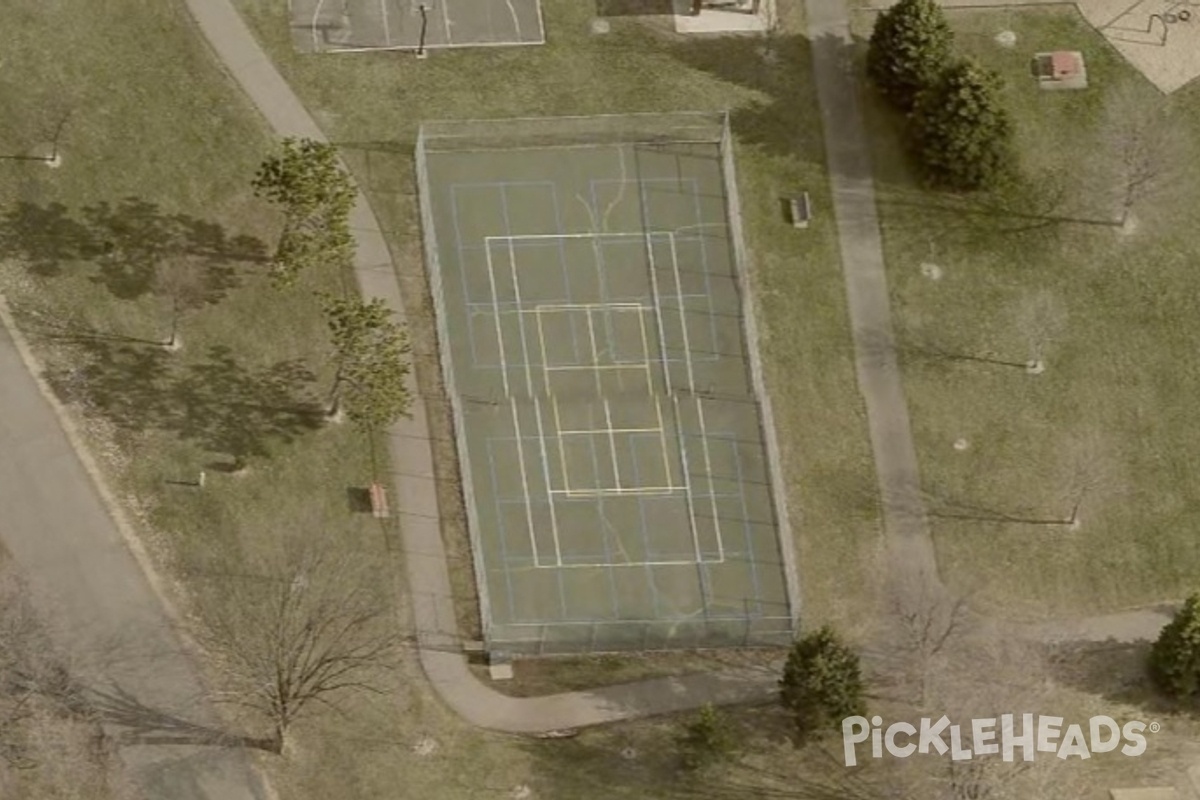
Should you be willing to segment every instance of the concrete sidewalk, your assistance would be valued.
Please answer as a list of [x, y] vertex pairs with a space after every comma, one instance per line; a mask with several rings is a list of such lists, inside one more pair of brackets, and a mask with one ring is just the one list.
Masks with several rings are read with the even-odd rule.
[[[388, 433], [396, 508], [402, 535], [408, 587], [412, 599], [422, 668], [442, 699], [461, 716], [476, 726], [511, 732], [533, 733], [592, 725], [624, 719], [696, 708], [708, 702], [720, 703], [771, 700], [777, 687], [775, 673], [747, 672], [692, 676], [534, 698], [513, 698], [486, 687], [473, 675], [462, 653], [441, 530], [426, 404], [413, 375], [409, 381], [413, 402], [410, 419], [402, 420]], [[189, 9], [218, 58], [278, 135], [327, 140], [298, 98], [286, 84], [228, 0], [186, 0]], [[350, 219], [357, 246], [355, 269], [364, 298], [381, 298], [402, 322], [406, 315], [388, 247], [366, 198], [360, 193]], [[418, 358], [437, 354], [415, 353]]]
[[890, 572], [902, 591], [942, 593], [935, 556], [920, 490], [920, 477], [894, 338], [869, 149], [858, 99], [860, 88], [851, 60], [852, 43], [848, 12], [843, 0], [807, 0], [806, 9], [816, 85], [821, 109], [831, 187], [855, 350], [859, 388], [866, 405], [871, 441], [881, 495]]
[[[195, 745], [194, 741], [219, 735], [219, 723], [192, 662], [130, 544], [135, 541], [121, 533], [121, 520], [110, 515], [95, 469], [47, 389], [34, 376], [36, 369], [22, 341], [11, 332], [11, 317], [0, 302], [0, 538], [26, 578], [33, 605], [43, 617], [74, 678], [91, 692], [110, 735], [121, 742], [120, 753], [148, 800], [267, 800], [268, 791], [242, 749]], [[161, 736], [182, 743], [148, 744], [137, 742]], [[181, 720], [189, 726], [185, 733], [176, 727]]]

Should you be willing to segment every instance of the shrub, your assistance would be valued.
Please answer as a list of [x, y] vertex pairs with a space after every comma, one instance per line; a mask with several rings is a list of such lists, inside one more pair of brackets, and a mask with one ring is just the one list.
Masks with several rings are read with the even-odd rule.
[[801, 743], [817, 732], [840, 728], [841, 720], [848, 716], [865, 715], [864, 688], [858, 656], [841, 641], [827, 625], [796, 642], [789, 653], [780, 683], [782, 705], [792, 713]]
[[736, 741], [727, 719], [710, 704], [703, 707], [685, 726], [677, 742], [683, 765], [690, 770], [698, 770], [729, 758], [736, 749]]
[[1192, 594], [1170, 622], [1163, 628], [1151, 651], [1149, 665], [1151, 677], [1159, 689], [1174, 698], [1185, 699], [1200, 697], [1200, 594]]

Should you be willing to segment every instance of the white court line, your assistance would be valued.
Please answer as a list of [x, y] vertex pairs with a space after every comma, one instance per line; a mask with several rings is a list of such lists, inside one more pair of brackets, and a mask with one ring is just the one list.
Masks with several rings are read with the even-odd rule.
[[607, 428], [615, 480], [617, 490], [623, 489], [620, 475], [615, 440], [615, 431], [612, 426], [610, 406], [608, 399], [604, 396], [603, 403]]
[[558, 431], [558, 435], [593, 435], [607, 432], [620, 433], [650, 433], [661, 432], [661, 428], [622, 428], [620, 429], [610, 428], [604, 429], [587, 429]]
[[494, 235], [486, 236], [484, 241], [536, 240], [588, 239], [601, 238], [642, 238], [648, 234], [644, 231], [636, 232], [592, 232], [548, 234], [528, 234]]
[[709, 490], [718, 554], [717, 563], [724, 563], [723, 541], [718, 514], [718, 510], [713, 475], [707, 429], [702, 404], [700, 398], [695, 398], [702, 439], [702, 444], [706, 473], [708, 478]]
[[654, 312], [659, 335], [660, 353], [665, 385], [664, 390], [669, 393], [671, 392], [671, 381], [670, 368], [666, 343], [661, 301], [658, 284], [657, 273], [653, 251], [653, 243], [649, 236], [645, 238], [649, 265]]
[[[534, 393], [533, 389], [532, 368], [529, 356], [529, 352], [523, 317], [519, 315], [517, 316], [523, 356], [525, 363], [527, 390], [531, 397]], [[514, 299], [519, 309], [521, 301], [519, 282], [515, 260], [515, 249], [510, 240], [509, 246], [510, 266], [513, 281]]]
[[537, 315], [537, 325], [541, 351], [542, 355], [542, 365], [545, 390], [547, 395], [551, 395], [550, 375], [551, 367], [550, 367], [544, 334], [541, 311], [540, 305], [535, 311]]
[[[547, 447], [539, 399], [535, 394], [533, 398], [536, 415], [539, 440], [543, 465], [543, 469], [547, 490], [550, 495], [549, 503], [553, 537], [557, 566], [562, 566], [562, 556], [555, 509], [552, 494]], [[538, 561], [535, 556], [535, 567]]]
[[[643, 352], [644, 366], [646, 375], [648, 395], [652, 397], [654, 396], [652, 367], [646, 330], [645, 316], [644, 312], [639, 312], [638, 317], [639, 328], [641, 333], [641, 338], [643, 346]], [[661, 417], [660, 419], [660, 430], [661, 428]]]
[[[696, 521], [694, 503], [688, 466], [686, 444], [681, 428], [677, 433], [682, 465], [684, 482], [686, 489], [686, 501], [688, 509], [690, 526], [693, 540], [695, 556], [695, 563], [703, 563], [699, 545], [698, 530]], [[675, 406], [675, 417], [677, 421], [680, 417], [677, 394], [672, 394], [671, 398]]]
[[[601, 366], [596, 340], [594, 326], [591, 309], [586, 310], [587, 320], [587, 325], [593, 361], [592, 366], [598, 367]], [[597, 394], [603, 396], [603, 385], [600, 378], [601, 373], [597, 368], [594, 373], [595, 375]]]
[[606, 370], [642, 370], [645, 368], [643, 364], [617, 364], [613, 365], [603, 365], [599, 366], [591, 365], [565, 365], [550, 367], [547, 371], [557, 371], [584, 370], [598, 372]]
[[490, 247], [486, 247], [485, 256], [488, 267], [489, 282], [492, 298], [493, 311], [497, 338], [498, 354], [500, 362], [504, 391], [506, 396], [511, 396], [508, 377], [508, 367], [505, 355], [505, 349], [501, 323], [498, 296]]
[[385, 46], [391, 46], [391, 40], [387, 7], [389, 0], [380, 0], [380, 7], [385, 37]]
[[659, 432], [662, 451], [664, 468], [668, 483], [673, 483], [673, 477], [671, 473], [665, 428], [661, 407], [661, 397], [655, 395], [655, 409], [659, 424]]
[[[637, 567], [676, 566], [694, 566], [697, 562], [685, 560], [662, 560], [664, 561], [614, 562], [572, 563], [565, 563], [557, 566], [551, 565], [533, 565], [533, 569], [545, 569], [560, 568], [564, 569], [579, 568]], [[510, 568], [511, 572], [522, 568]]]
[[672, 485], [657, 487], [646, 486], [617, 488], [595, 489], [552, 490], [550, 494], [561, 494], [572, 498], [613, 496], [650, 495], [658, 496], [663, 495], [668, 495], [683, 491], [685, 487]]
[[676, 245], [674, 235], [670, 234], [669, 241], [679, 303], [679, 309], [680, 323], [683, 335], [685, 361], [687, 368], [690, 392], [695, 393], [695, 384], [693, 366], [690, 348], [690, 342], [682, 290], [681, 275], [679, 268]]
[[318, 35], [319, 24], [318, 20], [324, 4], [325, 0], [318, 0], [314, 9], [310, 28], [313, 45], [315, 52], [320, 52], [320, 39]]
[[521, 430], [519, 419], [516, 398], [510, 398], [517, 447], [520, 473], [525, 497], [530, 541], [534, 559], [535, 565], [539, 565], [540, 562], [534, 528], [532, 512], [532, 499], [529, 491]]
[[561, 311], [570, 311], [600, 309], [641, 310], [646, 307], [641, 303], [623, 302], [616, 303], [589, 303], [567, 304], [540, 304], [534, 308], [533, 313]]
[[[560, 455], [560, 466], [563, 478], [563, 488], [562, 493], [568, 494], [572, 491], [570, 487], [570, 483], [567, 470], [567, 461], [563, 437], [559, 436], [558, 439]], [[555, 425], [555, 430], [562, 430], [561, 422], [556, 396], [550, 395], [551, 400], [554, 413]], [[549, 490], [553, 495], [556, 490]]]

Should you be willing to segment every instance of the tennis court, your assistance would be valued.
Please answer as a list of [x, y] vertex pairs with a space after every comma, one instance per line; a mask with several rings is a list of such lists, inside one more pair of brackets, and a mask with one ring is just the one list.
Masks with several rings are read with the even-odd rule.
[[487, 645], [496, 651], [555, 652], [788, 643], [795, 619], [792, 555], [781, 547], [781, 518], [744, 324], [743, 299], [728, 211], [721, 132], [710, 116], [682, 122], [656, 137], [632, 128], [546, 136], [529, 120], [510, 123], [518, 131], [535, 126], [530, 136], [502, 136], [504, 122], [484, 136], [422, 136], [418, 154], [426, 237], [448, 389], [452, 397]]
[[539, 0], [289, 0], [292, 37], [295, 49], [301, 52], [350, 52], [374, 50], [430, 50], [461, 47], [539, 45], [545, 41]]

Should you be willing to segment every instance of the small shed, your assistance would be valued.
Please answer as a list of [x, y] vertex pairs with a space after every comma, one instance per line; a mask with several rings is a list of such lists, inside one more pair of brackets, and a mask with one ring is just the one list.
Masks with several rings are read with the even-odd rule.
[[1032, 72], [1043, 89], [1081, 89], [1087, 86], [1086, 67], [1082, 53], [1075, 51], [1056, 51], [1036, 54], [1031, 65]]

